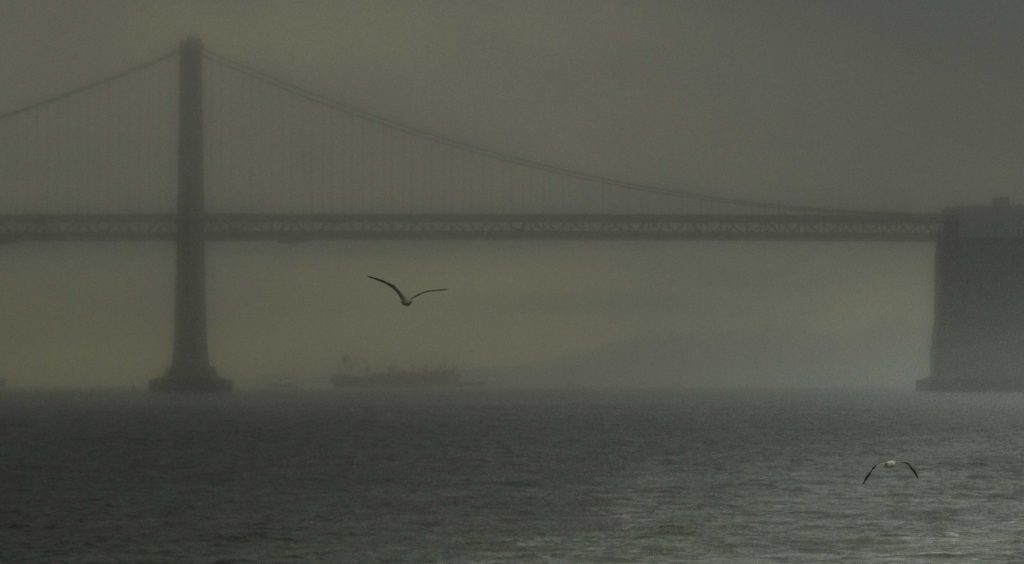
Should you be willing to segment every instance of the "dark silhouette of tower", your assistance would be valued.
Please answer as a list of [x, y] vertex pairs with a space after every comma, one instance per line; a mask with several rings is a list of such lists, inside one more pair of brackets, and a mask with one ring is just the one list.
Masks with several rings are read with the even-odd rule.
[[936, 247], [935, 266], [935, 310], [931, 362], [931, 376], [917, 382], [917, 390], [936, 391], [1024, 391], [1024, 206], [1010, 204], [1007, 198], [996, 198], [990, 206], [964, 206], [945, 210], [945, 226]]
[[177, 260], [176, 265], [174, 340], [172, 362], [165, 375], [150, 382], [150, 391], [191, 392], [231, 391], [231, 382], [218, 376], [208, 360], [205, 278], [203, 124], [202, 64], [203, 44], [198, 38], [188, 38], [180, 44], [180, 63], [178, 173], [178, 197], [176, 227]]

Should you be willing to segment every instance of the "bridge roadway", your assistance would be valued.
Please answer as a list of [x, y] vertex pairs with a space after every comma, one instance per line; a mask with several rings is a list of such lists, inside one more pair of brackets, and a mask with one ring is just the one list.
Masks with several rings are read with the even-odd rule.
[[[704, 240], [709, 241], [748, 240], [791, 241], [937, 241], [943, 232], [946, 218], [941, 214], [899, 213], [858, 214], [688, 214], [385, 214], [278, 214], [206, 213], [200, 221], [205, 221], [205, 240], [210, 241], [257, 241], [300, 242], [316, 240], [580, 240]], [[0, 243], [39, 241], [174, 241], [179, 221], [174, 213], [148, 214], [0, 214]]]

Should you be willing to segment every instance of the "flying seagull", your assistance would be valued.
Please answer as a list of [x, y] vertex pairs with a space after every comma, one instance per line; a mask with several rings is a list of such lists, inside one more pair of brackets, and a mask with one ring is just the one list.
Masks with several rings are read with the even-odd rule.
[[863, 485], [871, 475], [875, 468], [881, 465], [885, 468], [890, 469], [894, 467], [899, 463], [904, 464], [915, 474], [915, 478], [919, 478], [918, 474], [911, 464], [909, 462], [892, 460], [887, 461], [878, 463], [874, 465], [865, 477], [862, 483]]
[[424, 291], [419, 292], [408, 298], [404, 295], [400, 289], [393, 284], [383, 279], [368, 275], [368, 277], [389, 286], [399, 297], [403, 306], [410, 306], [415, 298], [423, 294], [430, 292], [446, 291], [446, 288], [424, 290]]

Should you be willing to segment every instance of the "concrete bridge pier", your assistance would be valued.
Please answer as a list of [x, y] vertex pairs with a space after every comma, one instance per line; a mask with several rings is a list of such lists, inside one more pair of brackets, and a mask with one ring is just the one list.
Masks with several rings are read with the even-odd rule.
[[202, 96], [202, 42], [192, 37], [180, 43], [179, 137], [178, 162], [177, 246], [173, 356], [171, 365], [163, 377], [152, 380], [149, 387], [151, 391], [188, 392], [226, 392], [232, 389], [231, 382], [218, 376], [208, 360], [205, 276], [205, 251]]
[[936, 247], [935, 268], [935, 308], [930, 377], [917, 381], [918, 391], [1024, 391], [1024, 206], [1010, 204], [1007, 198], [998, 198], [989, 206], [964, 206], [945, 210], [946, 225]]

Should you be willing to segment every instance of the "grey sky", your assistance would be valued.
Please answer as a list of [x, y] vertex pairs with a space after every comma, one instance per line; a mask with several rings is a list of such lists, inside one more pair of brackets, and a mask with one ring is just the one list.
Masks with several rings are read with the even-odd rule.
[[[1024, 6], [1010, 2], [120, 2], [0, 1], [0, 113], [170, 50], [191, 31], [220, 53], [382, 115], [504, 152], [613, 177], [725, 196], [819, 206], [936, 211], [947, 205], [985, 202], [998, 195], [1024, 200], [1020, 93], [1024, 82]], [[928, 245], [527, 243], [320, 243], [302, 246], [216, 244], [209, 253], [211, 353], [220, 372], [242, 384], [270, 372], [322, 375], [346, 352], [361, 354], [372, 363], [449, 362], [467, 365], [511, 364], [564, 355], [645, 334], [770, 331], [792, 334], [854, 335], [882, 326], [900, 327], [909, 338], [927, 336], [931, 322], [931, 249]], [[38, 385], [143, 383], [165, 368], [170, 350], [171, 249], [156, 245], [9, 245], [0, 249], [0, 338], [6, 343], [0, 369], [12, 382]], [[364, 277], [372, 272], [412, 286], [448, 285], [452, 292], [428, 296], [413, 308], [395, 308], [386, 291]], [[925, 374], [928, 358], [918, 356], [920, 373], [893, 377], [901, 385]]]

